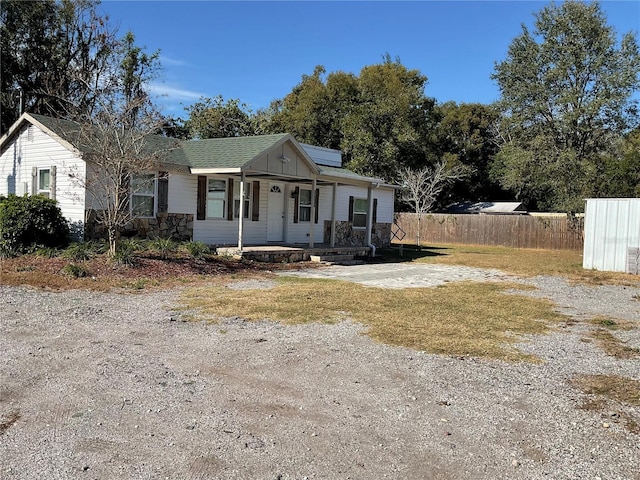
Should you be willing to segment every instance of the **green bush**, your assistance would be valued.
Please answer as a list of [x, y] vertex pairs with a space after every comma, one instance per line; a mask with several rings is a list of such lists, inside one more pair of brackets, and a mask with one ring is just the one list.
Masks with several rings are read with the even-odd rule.
[[20, 254], [34, 251], [39, 247], [65, 247], [69, 241], [69, 226], [55, 200], [49, 199], [39, 195], [31, 196], [22, 196], [10, 195], [6, 197], [0, 197], [0, 251]]
[[187, 252], [194, 258], [199, 260], [203, 259], [206, 255], [210, 253], [210, 249], [205, 243], [198, 241], [191, 241], [183, 244], [182, 247]]
[[111, 258], [111, 262], [115, 264], [129, 267], [134, 266], [136, 262], [136, 258], [135, 254], [140, 244], [134, 241], [124, 240], [118, 243], [118, 247], [115, 253]]
[[151, 250], [156, 252], [160, 255], [161, 259], [167, 259], [171, 254], [176, 252], [177, 248], [177, 243], [173, 240], [169, 238], [161, 238], [159, 237], [154, 239], [149, 242], [149, 247]]
[[83, 266], [72, 263], [69, 263], [62, 268], [62, 273], [71, 277], [76, 278], [82, 278], [87, 276], [88, 272]]
[[89, 260], [98, 254], [105, 252], [105, 245], [103, 242], [89, 241], [87, 242], [80, 242], [72, 243], [62, 254], [63, 258], [75, 261], [84, 261]]

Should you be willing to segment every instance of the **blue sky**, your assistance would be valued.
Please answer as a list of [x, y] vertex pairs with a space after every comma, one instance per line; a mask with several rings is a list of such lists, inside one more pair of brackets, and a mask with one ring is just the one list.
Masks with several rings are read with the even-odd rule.
[[[221, 95], [226, 99], [238, 98], [255, 110], [265, 107], [274, 99], [284, 97], [299, 82], [303, 74], [311, 74], [316, 65], [323, 65], [328, 72], [343, 71], [358, 74], [362, 67], [380, 62], [385, 53], [398, 57], [406, 67], [418, 70], [429, 79], [424, 93], [442, 103], [446, 101], [490, 103], [498, 98], [498, 89], [490, 78], [495, 62], [503, 60], [512, 39], [521, 33], [521, 24], [533, 27], [534, 14], [549, 3], [542, 1], [411, 1], [407, 2], [359, 1], [258, 1], [127, 1], [103, 0], [100, 10], [107, 14], [122, 34], [131, 29], [136, 36], [137, 43], [151, 51], [160, 50], [163, 69], [161, 77], [154, 86], [155, 91], [165, 94], [159, 100], [165, 114], [185, 117], [184, 106], [191, 105], [202, 96], [213, 97]], [[640, 31], [640, 0], [605, 0], [600, 2], [609, 22], [619, 34]]]

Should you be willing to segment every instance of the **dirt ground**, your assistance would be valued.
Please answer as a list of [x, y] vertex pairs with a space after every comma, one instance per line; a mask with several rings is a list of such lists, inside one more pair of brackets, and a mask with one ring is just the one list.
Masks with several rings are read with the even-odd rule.
[[[640, 479], [640, 435], [631, 432], [625, 422], [632, 418], [640, 423], [640, 408], [608, 402], [604, 411], [583, 408], [591, 398], [572, 387], [569, 379], [583, 373], [614, 373], [640, 380], [640, 361], [608, 357], [592, 343], [584, 341], [584, 324], [569, 324], [550, 335], [527, 339], [520, 347], [546, 360], [540, 364], [503, 362], [436, 355], [374, 343], [357, 324], [286, 326], [269, 322], [248, 323], [239, 318], [222, 319], [220, 323], [186, 322], [178, 309], [180, 289], [134, 294], [99, 293], [75, 290], [58, 292], [0, 285], [0, 479], [348, 479], [508, 479]], [[582, 292], [596, 305], [614, 302], [628, 302], [620, 310], [628, 320], [639, 322], [637, 289], [617, 286], [615, 290], [594, 288]], [[637, 330], [621, 334], [629, 345], [640, 346]], [[568, 300], [563, 307], [576, 309]]]

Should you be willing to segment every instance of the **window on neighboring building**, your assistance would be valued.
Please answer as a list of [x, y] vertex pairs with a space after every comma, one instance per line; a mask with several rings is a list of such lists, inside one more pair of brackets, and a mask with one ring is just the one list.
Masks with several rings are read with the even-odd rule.
[[363, 228], [367, 226], [367, 214], [368, 210], [367, 205], [367, 199], [355, 198], [353, 208], [353, 228]]
[[207, 204], [206, 208], [207, 214], [207, 218], [225, 218], [226, 182], [225, 180], [221, 180], [209, 178], [207, 185]]
[[37, 194], [50, 198], [51, 189], [50, 191], [51, 180], [50, 169], [46, 168], [47, 169], [38, 169], [38, 189]]
[[[249, 212], [251, 205], [250, 199], [251, 199], [251, 182], [245, 182], [244, 189], [244, 195], [243, 218], [249, 218]], [[239, 218], [240, 204], [240, 181], [234, 181], [234, 187], [233, 191], [234, 195], [234, 218]]]
[[311, 194], [311, 190], [304, 189], [300, 189], [299, 192], [299, 217], [298, 215], [299, 222], [310, 222], [311, 218], [311, 202], [312, 198]]
[[134, 175], [131, 180], [131, 204], [132, 214], [137, 217], [154, 217], [155, 199], [155, 174], [145, 174], [143, 175]]

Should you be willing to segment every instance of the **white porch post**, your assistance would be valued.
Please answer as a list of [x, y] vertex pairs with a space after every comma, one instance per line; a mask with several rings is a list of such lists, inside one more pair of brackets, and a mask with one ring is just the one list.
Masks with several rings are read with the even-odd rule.
[[373, 201], [372, 186], [369, 184], [367, 192], [367, 211], [366, 238], [365, 242], [367, 246], [371, 245], [372, 233], [372, 227], [373, 221], [372, 223], [373, 209]]
[[244, 208], [244, 202], [245, 180], [245, 174], [243, 171], [241, 174], [240, 188], [239, 195], [240, 196], [238, 222], [238, 249], [241, 254], [243, 250], [243, 244]]
[[309, 248], [314, 248], [314, 233], [315, 217], [315, 213], [317, 208], [316, 201], [316, 194], [317, 182], [315, 176], [312, 181], [311, 200], [311, 208], [309, 228]]
[[337, 193], [337, 189], [338, 185], [336, 181], [333, 185], [332, 200], [332, 204], [331, 227], [331, 232], [330, 243], [331, 249], [335, 247], [336, 223], [336, 213]]

